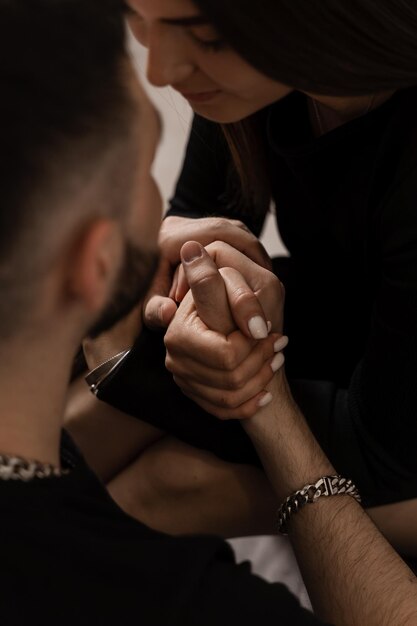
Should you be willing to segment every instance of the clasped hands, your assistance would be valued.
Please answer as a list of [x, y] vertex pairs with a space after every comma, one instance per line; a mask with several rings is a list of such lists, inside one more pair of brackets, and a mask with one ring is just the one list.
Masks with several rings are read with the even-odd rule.
[[283, 350], [289, 341], [282, 335], [283, 321], [284, 289], [277, 276], [225, 242], [219, 241], [210, 244], [205, 248], [198, 242], [187, 242], [181, 249], [181, 265], [174, 282], [175, 298], [181, 302], [168, 328], [165, 338], [167, 352], [166, 366], [183, 392], [206, 411], [223, 420], [250, 418], [273, 399], [267, 387], [284, 362]]
[[[276, 372], [284, 363], [283, 350], [289, 341], [282, 335], [283, 325], [284, 289], [278, 278], [270, 271], [270, 259], [256, 237], [241, 222], [219, 218], [194, 219], [170, 217], [163, 223], [160, 240], [162, 257], [159, 271], [143, 308], [144, 322], [147, 326], [166, 330], [166, 366], [183, 392], [209, 413], [221, 419], [239, 419], [252, 417], [262, 406], [266, 406], [272, 399], [268, 386]], [[109, 332], [94, 340], [85, 340], [84, 349], [89, 367], [95, 367], [118, 352], [131, 346], [141, 330], [140, 310], [136, 309], [132, 314]]]

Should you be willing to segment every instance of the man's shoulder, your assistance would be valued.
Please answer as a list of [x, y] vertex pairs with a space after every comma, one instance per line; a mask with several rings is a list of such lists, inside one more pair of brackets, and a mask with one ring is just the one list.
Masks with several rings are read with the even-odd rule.
[[[227, 543], [220, 538], [212, 536], [172, 537], [151, 529], [130, 517], [120, 510], [81, 461], [66, 478], [32, 485], [12, 485], [0, 491], [6, 506], [1, 527], [8, 539], [3, 551], [4, 561], [12, 565], [0, 574], [4, 600], [0, 609], [0, 619], [11, 626], [23, 623], [30, 605], [33, 623], [69, 625], [75, 623], [98, 623], [104, 626], [131, 622], [133, 617], [145, 625], [174, 624], [202, 626], [215, 623], [219, 626], [236, 622], [242, 625], [261, 620], [262, 624], [276, 623], [298, 625], [317, 624], [283, 585], [271, 585], [252, 575], [248, 566], [236, 565], [233, 552]], [[69, 439], [62, 446], [74, 456], [78, 453]]]

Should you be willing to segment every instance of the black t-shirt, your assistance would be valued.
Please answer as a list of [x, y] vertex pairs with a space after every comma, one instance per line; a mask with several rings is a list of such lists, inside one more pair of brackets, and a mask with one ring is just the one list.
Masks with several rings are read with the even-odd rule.
[[[260, 112], [258, 122], [265, 141], [279, 229], [291, 258], [277, 264], [277, 271], [286, 286], [285, 329], [291, 340], [286, 352], [286, 369], [296, 396], [313, 429], [337, 469], [357, 482], [366, 505], [376, 505], [417, 496], [417, 419], [417, 227], [417, 87], [398, 92], [381, 107], [317, 139], [313, 137], [305, 95], [295, 93]], [[207, 448], [228, 461], [258, 463], [253, 446], [238, 424], [218, 422], [181, 395], [163, 368], [163, 339], [144, 335], [121, 370], [104, 387], [99, 397], [132, 414], [151, 422], [194, 445]], [[259, 236], [265, 216], [247, 214], [229, 191], [231, 156], [219, 125], [195, 116], [185, 160], [169, 214], [195, 218], [217, 215], [241, 219]]]
[[105, 489], [79, 456], [70, 442], [66, 440], [62, 458], [73, 467], [69, 474], [60, 478], [36, 479], [28, 483], [0, 481], [2, 549], [0, 623], [6, 626], [113, 626], [140, 625], [217, 626], [235, 624], [306, 625], [320, 624], [313, 615], [301, 608], [298, 602], [283, 585], [266, 583], [250, 573], [248, 565], [236, 566], [228, 544], [215, 537], [174, 538], [155, 532], [123, 513], [111, 499]]

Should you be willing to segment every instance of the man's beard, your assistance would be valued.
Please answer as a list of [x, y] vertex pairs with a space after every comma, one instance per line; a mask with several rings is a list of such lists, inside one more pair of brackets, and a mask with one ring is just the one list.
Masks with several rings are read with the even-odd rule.
[[159, 255], [157, 252], [144, 252], [130, 242], [127, 242], [125, 250], [125, 260], [117, 279], [114, 293], [112, 298], [97, 322], [93, 326], [89, 333], [89, 337], [93, 339], [112, 328], [116, 324], [123, 319], [138, 305], [148, 292], [158, 267]]

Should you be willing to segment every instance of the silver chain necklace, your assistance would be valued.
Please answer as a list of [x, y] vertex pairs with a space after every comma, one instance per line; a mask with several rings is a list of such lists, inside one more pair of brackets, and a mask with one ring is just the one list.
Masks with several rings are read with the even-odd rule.
[[31, 460], [27, 460], [19, 457], [0, 454], [0, 480], [9, 481], [19, 481], [28, 482], [34, 479], [43, 479], [55, 477], [60, 477], [69, 473], [68, 469], [60, 469], [53, 465]]

